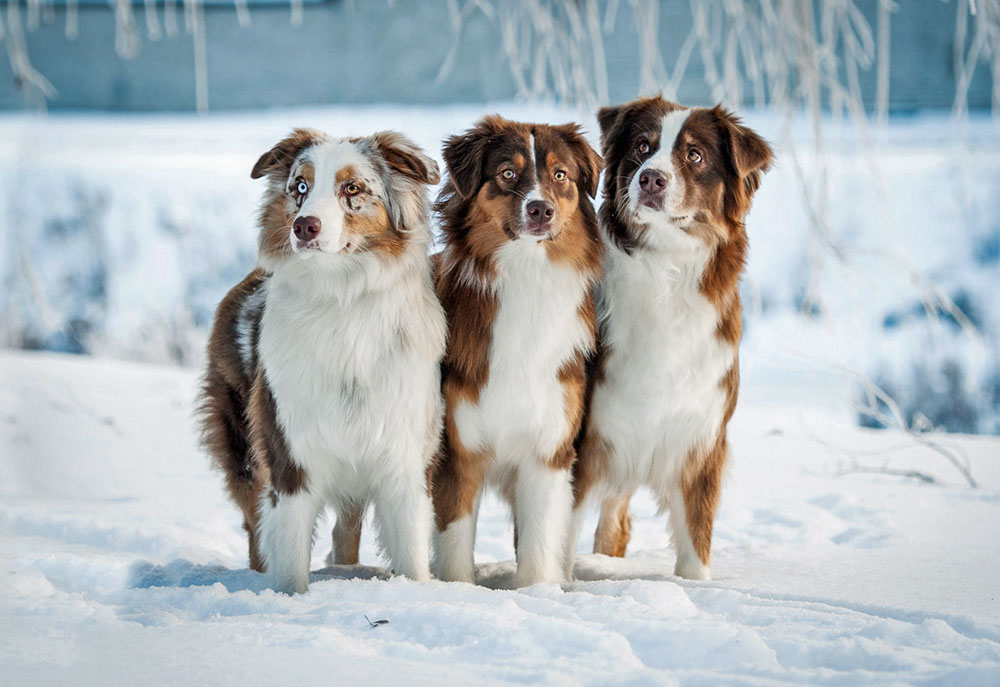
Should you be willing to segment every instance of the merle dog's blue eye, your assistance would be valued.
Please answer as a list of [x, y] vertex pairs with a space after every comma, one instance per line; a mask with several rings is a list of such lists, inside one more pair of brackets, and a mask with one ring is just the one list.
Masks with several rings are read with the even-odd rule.
[[305, 181], [300, 181], [297, 186], [298, 193], [304, 195], [308, 190], [308, 186]]

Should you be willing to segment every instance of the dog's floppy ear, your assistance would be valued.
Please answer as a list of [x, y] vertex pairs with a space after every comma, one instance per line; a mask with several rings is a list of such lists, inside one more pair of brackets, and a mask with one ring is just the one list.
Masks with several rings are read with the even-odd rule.
[[483, 118], [476, 126], [462, 134], [449, 137], [445, 142], [443, 154], [452, 186], [461, 198], [466, 199], [474, 194], [481, 182], [484, 158], [491, 138], [496, 132], [498, 122], [502, 120], [497, 116]]
[[772, 148], [756, 133], [742, 124], [740, 119], [724, 108], [720, 104], [711, 110], [722, 131], [724, 139], [728, 139], [733, 167], [740, 178], [744, 179], [755, 173], [759, 174], [768, 170], [773, 156]]
[[322, 137], [322, 133], [308, 129], [295, 129], [289, 136], [283, 139], [258, 159], [251, 172], [251, 179], [257, 179], [267, 175], [274, 177], [284, 177], [289, 174], [292, 164], [301, 151]]
[[603, 107], [598, 110], [597, 117], [601, 133], [601, 144], [602, 152], [607, 155], [610, 142], [619, 137], [626, 120], [626, 115], [634, 103], [627, 103], [620, 105]]
[[752, 197], [759, 187], [762, 174], [769, 169], [773, 156], [772, 148], [757, 134], [743, 125], [739, 119], [719, 104], [710, 111], [719, 126], [722, 140], [728, 143], [728, 149], [731, 165], [738, 179], [736, 184], [727, 184], [725, 198], [726, 214], [732, 222], [739, 223], [750, 208]]
[[579, 126], [575, 124], [568, 124], [553, 127], [560, 135], [572, 151], [578, 165], [580, 176], [578, 183], [582, 191], [591, 197], [596, 199], [600, 172], [604, 165], [603, 159], [589, 144], [584, 137]]
[[404, 135], [394, 131], [385, 131], [374, 134], [371, 138], [382, 157], [392, 170], [412, 180], [426, 184], [437, 184], [440, 180], [440, 173], [437, 163], [425, 154], [421, 148]]

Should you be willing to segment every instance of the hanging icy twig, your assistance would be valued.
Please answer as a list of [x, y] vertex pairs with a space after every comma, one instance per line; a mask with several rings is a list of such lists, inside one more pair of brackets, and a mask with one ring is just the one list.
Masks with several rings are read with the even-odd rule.
[[26, 47], [25, 37], [20, 15], [20, 0], [9, 0], [7, 7], [7, 19], [4, 38], [6, 45], [15, 87], [19, 90], [26, 101], [36, 103], [39, 107], [44, 108], [47, 101], [55, 97], [56, 91], [50, 82], [32, 66]]
[[242, 28], [248, 28], [251, 24], [251, 18], [248, 7], [247, 0], [233, 0], [237, 15], [238, 24]]
[[66, 0], [65, 36], [71, 40], [78, 38], [79, 23], [78, 0]]
[[160, 27], [156, 11], [156, 0], [144, 0], [144, 11], [147, 35], [150, 40], [158, 40], [161, 36]]
[[177, 8], [176, 6], [177, 0], [164, 0], [164, 26], [167, 37], [175, 37], [179, 31], [177, 16]]
[[132, 7], [131, 0], [114, 0], [115, 29], [115, 47], [117, 54], [121, 57], [128, 59], [134, 58], [138, 53], [140, 42]]
[[191, 30], [194, 53], [196, 109], [200, 114], [207, 113], [209, 106], [207, 60], [203, 4], [196, 0], [192, 0], [191, 23]]

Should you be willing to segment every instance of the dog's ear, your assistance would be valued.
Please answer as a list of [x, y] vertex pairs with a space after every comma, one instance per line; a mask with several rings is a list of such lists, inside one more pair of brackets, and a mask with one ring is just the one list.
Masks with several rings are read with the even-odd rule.
[[755, 173], [759, 174], [768, 170], [773, 157], [772, 148], [756, 133], [742, 124], [740, 119], [724, 108], [721, 104], [710, 110], [720, 127], [723, 139], [728, 140], [732, 164], [740, 179], [744, 179]]
[[481, 183], [484, 159], [492, 136], [496, 135], [498, 123], [504, 121], [497, 116], [483, 118], [476, 126], [462, 134], [449, 137], [445, 142], [443, 154], [452, 186], [461, 198], [467, 199], [475, 193]]
[[603, 107], [598, 110], [597, 117], [601, 133], [601, 144], [602, 152], [607, 155], [610, 142], [618, 138], [625, 124], [627, 112], [632, 108], [633, 102], [620, 105]]
[[737, 178], [736, 184], [728, 184], [725, 196], [726, 213], [732, 222], [740, 222], [750, 208], [752, 197], [759, 187], [762, 174], [769, 169], [773, 156], [772, 148], [756, 133], [742, 124], [739, 118], [718, 104], [711, 112], [719, 127], [722, 141], [726, 143], [731, 167]]
[[425, 154], [423, 150], [404, 135], [393, 131], [383, 131], [375, 134], [371, 137], [374, 144], [385, 161], [392, 170], [414, 181], [425, 184], [437, 184], [440, 180], [440, 173], [437, 163]]
[[603, 159], [589, 144], [584, 137], [579, 126], [575, 124], [568, 124], [553, 127], [560, 135], [570, 148], [576, 160], [580, 176], [578, 183], [581, 190], [592, 198], [596, 198], [600, 173], [604, 165]]
[[257, 179], [266, 175], [279, 178], [287, 177], [290, 172], [292, 164], [301, 151], [321, 138], [322, 134], [314, 130], [306, 129], [295, 129], [289, 136], [283, 139], [258, 159], [251, 172], [251, 179]]

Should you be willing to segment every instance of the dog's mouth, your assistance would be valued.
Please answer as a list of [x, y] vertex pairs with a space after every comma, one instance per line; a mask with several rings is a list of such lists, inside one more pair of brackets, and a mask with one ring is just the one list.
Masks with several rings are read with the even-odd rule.
[[[295, 247], [296, 252], [307, 255], [315, 253], [324, 253], [328, 252], [323, 249], [317, 240], [304, 241], [302, 240], [296, 240]], [[341, 248], [336, 253], [345, 255], [353, 253], [356, 245], [349, 241]]]
[[296, 239], [295, 244], [296, 252], [304, 253], [323, 252], [322, 248], [320, 246], [318, 241], [314, 239], [310, 240], [306, 240]]
[[638, 203], [639, 207], [645, 207], [657, 211], [663, 210], [664, 198], [664, 194], [662, 193], [655, 194], [644, 191], [639, 191]]
[[552, 227], [548, 224], [543, 225], [526, 225], [521, 233], [540, 240], [550, 240], [553, 238]]

